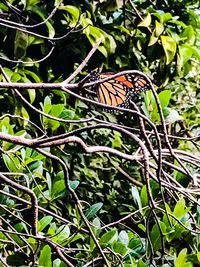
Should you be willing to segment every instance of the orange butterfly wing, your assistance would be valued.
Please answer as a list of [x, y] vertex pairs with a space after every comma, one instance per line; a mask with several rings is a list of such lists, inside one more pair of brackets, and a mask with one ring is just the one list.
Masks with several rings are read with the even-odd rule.
[[[130, 93], [127, 89], [127, 88], [131, 88], [132, 86], [131, 82], [127, 81], [126, 81], [125, 77], [119, 76], [121, 77], [116, 77], [120, 79], [112, 79], [99, 85], [97, 89], [97, 95], [100, 103], [106, 104], [110, 106], [120, 107], [124, 107], [127, 106], [128, 100], [130, 97]], [[105, 75], [107, 74], [104, 74], [100, 75], [101, 80], [102, 79], [110, 76], [111, 74]]]
[[[136, 73], [131, 73], [133, 74], [128, 74], [122, 75], [102, 83], [97, 86], [97, 94], [99, 102], [110, 106], [121, 107], [126, 107], [129, 103], [131, 96], [136, 95], [141, 92], [147, 90], [151, 88], [151, 85], [148, 79], [144, 75]], [[94, 76], [94, 80], [107, 78], [108, 77], [113, 75], [113, 73], [107, 73], [105, 74], [100, 74], [95, 78]]]

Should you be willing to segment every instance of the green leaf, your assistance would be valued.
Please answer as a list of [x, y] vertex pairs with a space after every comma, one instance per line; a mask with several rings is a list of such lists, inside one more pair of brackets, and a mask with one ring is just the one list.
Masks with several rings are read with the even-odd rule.
[[10, 80], [14, 72], [10, 69], [5, 67], [3, 69], [5, 72], [7, 76], [8, 74], [8, 76]]
[[25, 120], [24, 121], [24, 125], [25, 127], [28, 123], [28, 121], [26, 121], [30, 119], [29, 118], [29, 115], [25, 108], [22, 106], [21, 110], [21, 114], [23, 118], [28, 119], [26, 120]]
[[12, 255], [7, 256], [6, 261], [9, 266], [14, 266], [19, 267], [25, 265], [27, 262], [27, 258], [26, 254], [18, 252], [17, 252]]
[[142, 207], [144, 207], [148, 205], [148, 197], [146, 185], [144, 185], [141, 190], [140, 195], [140, 196]]
[[55, 104], [53, 105], [52, 105], [50, 114], [53, 116], [58, 117], [62, 112], [64, 108], [64, 105], [62, 104]]
[[[29, 70], [23, 69], [22, 73], [23, 73], [24, 75], [25, 73], [28, 78], [33, 80], [33, 81], [38, 83], [42, 81], [41, 80], [39, 76], [35, 73]], [[32, 88], [31, 90], [33, 90]]]
[[109, 245], [113, 243], [115, 241], [117, 241], [118, 237], [118, 233], [116, 229], [113, 229], [104, 234], [103, 235], [100, 239], [100, 244]]
[[71, 243], [76, 241], [80, 239], [83, 241], [84, 239], [85, 241], [85, 237], [83, 237], [79, 232], [78, 234], [74, 236], [71, 240]]
[[197, 258], [200, 264], [200, 252], [197, 252]]
[[185, 203], [186, 205], [184, 198], [180, 198], [176, 204], [173, 212], [174, 216], [176, 216], [176, 218], [181, 219], [190, 209], [191, 208], [186, 208], [186, 207]]
[[13, 73], [11, 77], [11, 82], [17, 82], [21, 80], [21, 75], [17, 73]]
[[146, 232], [146, 228], [143, 224], [139, 223], [138, 226], [143, 232]]
[[112, 148], [121, 148], [122, 144], [121, 135], [119, 132], [114, 131], [114, 140], [112, 142]]
[[171, 13], [167, 12], [168, 13], [164, 13], [160, 16], [160, 20], [163, 24], [167, 22], [172, 19], [172, 17]]
[[[171, 98], [171, 91], [169, 90], [165, 90], [161, 92], [158, 95], [161, 105], [162, 109], [166, 108], [167, 104], [168, 105]], [[158, 112], [158, 109], [157, 104], [154, 98], [151, 99], [152, 107], [153, 111], [151, 113], [151, 117], [152, 121], [158, 121], [159, 123], [160, 119], [160, 116]]]
[[178, 49], [179, 54], [179, 58], [177, 59], [179, 59], [177, 63], [178, 65], [178, 67], [181, 71], [181, 67], [182, 69], [187, 61], [188, 62], [191, 58], [193, 54], [193, 52], [191, 48], [184, 45], [180, 45], [182, 46], [179, 46], [179, 51]]
[[138, 27], [149, 27], [151, 23], [151, 15], [149, 12], [146, 17], [138, 24]]
[[161, 38], [162, 45], [165, 53], [166, 59], [166, 65], [170, 64], [174, 58], [174, 57], [176, 53], [176, 42], [172, 37], [168, 36], [166, 36], [162, 35]]
[[53, 219], [53, 216], [46, 216], [44, 217], [39, 221], [38, 226], [38, 231], [42, 231], [45, 227], [49, 225]]
[[101, 227], [101, 221], [97, 218], [96, 218], [92, 221], [92, 225], [96, 227], [94, 228], [100, 229]]
[[10, 156], [3, 154], [3, 158], [4, 162], [6, 165], [6, 166], [10, 172], [19, 172], [20, 170], [20, 166], [21, 168], [20, 164], [19, 159], [12, 154], [10, 152], [9, 155]]
[[68, 225], [63, 226], [65, 227], [61, 226], [56, 230], [55, 236], [51, 239], [55, 242], [59, 244], [61, 244], [65, 241], [67, 241], [67, 240], [70, 235], [70, 229]]
[[72, 180], [74, 181], [70, 180], [69, 183], [71, 188], [74, 190], [77, 188], [80, 182], [77, 180]]
[[165, 117], [167, 122], [168, 121], [166, 117], [169, 116], [170, 112], [170, 108], [166, 107], [164, 107], [163, 110], [164, 119]]
[[113, 248], [114, 252], [118, 253], [123, 256], [127, 253], [127, 249], [125, 245], [119, 242], [115, 242]]
[[137, 267], [146, 267], [146, 264], [141, 260], [143, 259], [139, 259]]
[[28, 34], [21, 31], [18, 31], [17, 29], [16, 33], [15, 40], [14, 55], [16, 59], [20, 59], [24, 57], [25, 57], [26, 53], [26, 50], [28, 46]]
[[[157, 224], [154, 225], [151, 231], [150, 235], [153, 247], [155, 252], [162, 248], [162, 243], [161, 236], [163, 232], [164, 234], [166, 231], [166, 225], [162, 222], [160, 220], [159, 224], [162, 232], [161, 234], [160, 230]], [[162, 238], [165, 239], [164, 235]]]
[[36, 161], [35, 161], [30, 165], [29, 166], [29, 171], [33, 172], [37, 172], [42, 173], [43, 165], [42, 167], [43, 163], [43, 162], [38, 160]]
[[60, 125], [61, 124], [57, 121], [49, 119], [47, 124], [45, 124], [45, 125], [47, 129], [51, 129], [53, 131], [57, 129]]
[[44, 100], [44, 108], [43, 109], [45, 113], [49, 113], [51, 109], [52, 105], [51, 104], [51, 100], [49, 96], [46, 96]]
[[166, 107], [166, 105], [167, 107], [171, 98], [171, 91], [169, 90], [165, 90], [161, 92], [158, 94], [158, 95], [161, 105], [162, 108]]
[[29, 95], [30, 103], [32, 104], [34, 102], [36, 95], [36, 91], [33, 89], [28, 89], [27, 91]]
[[181, 34], [180, 37], [181, 39], [188, 42], [188, 44], [193, 45], [195, 41], [196, 37], [195, 38], [195, 33], [193, 28], [190, 24], [189, 26], [187, 26]]
[[114, 53], [116, 48], [116, 44], [114, 39], [113, 37], [102, 30], [94, 26], [90, 25], [83, 31], [85, 33], [88, 39], [92, 45], [96, 44], [97, 40], [101, 39], [102, 41], [103, 42], [99, 45], [98, 49], [106, 58], [108, 55], [108, 53]]
[[[84, 31], [84, 32], [86, 35], [88, 39], [92, 46], [93, 45], [97, 42], [97, 40], [101, 38], [103, 44], [104, 42], [105, 44], [105, 37], [104, 35], [99, 28], [95, 27], [91, 25], [89, 25]], [[106, 58], [108, 54], [106, 48], [101, 44], [98, 48], [101, 53], [102, 53]]]
[[72, 110], [64, 109], [60, 115], [59, 117], [65, 119], [74, 119], [75, 115], [75, 112]]
[[78, 99], [76, 99], [76, 101], [75, 105], [76, 103], [75, 108], [89, 109], [88, 108], [88, 106], [82, 101]]
[[70, 16], [70, 25], [71, 27], [75, 26], [75, 25], [77, 22], [79, 18], [80, 12], [78, 8], [74, 6], [70, 5], [66, 5], [64, 6], [60, 5], [59, 8], [59, 10], [64, 10], [68, 12]]
[[49, 245], [45, 245], [42, 250], [40, 254], [39, 261], [39, 266], [42, 267], [47, 267], [52, 266], [51, 253], [52, 255], [51, 251], [51, 247]]
[[[106, 49], [107, 47], [107, 49], [109, 53], [110, 54], [114, 54], [117, 46], [115, 40], [112, 35], [106, 34], [108, 33], [103, 32], [105, 36], [105, 44], [104, 42]], [[100, 46], [101, 48], [101, 45]]]
[[64, 180], [59, 180], [61, 181], [57, 181], [53, 184], [51, 192], [51, 196], [52, 200], [63, 198], [67, 193], [67, 190], [66, 189]]
[[178, 255], [177, 259], [175, 261], [175, 267], [183, 267], [186, 262], [187, 256], [187, 248], [183, 248], [185, 249], [182, 249]]
[[103, 204], [104, 203], [100, 202], [98, 203], [97, 203], [91, 206], [86, 210], [85, 215], [89, 221], [89, 219], [90, 219], [97, 214], [98, 211], [102, 208]]
[[128, 245], [128, 246], [131, 250], [131, 254], [135, 256], [137, 256], [141, 255], [142, 254], [140, 253], [145, 251], [145, 247], [141, 240], [142, 239], [136, 238], [135, 237], [131, 239]]
[[178, 62], [179, 66], [178, 65], [179, 69], [183, 68], [186, 63], [193, 57], [198, 58], [196, 59], [200, 60], [200, 54], [199, 50], [195, 47], [190, 45], [184, 44], [180, 46], [179, 47], [179, 58]]

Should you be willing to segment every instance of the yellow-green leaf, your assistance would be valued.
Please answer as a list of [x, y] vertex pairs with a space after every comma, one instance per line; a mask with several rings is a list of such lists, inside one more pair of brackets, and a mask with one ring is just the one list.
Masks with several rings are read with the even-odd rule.
[[171, 63], [174, 58], [176, 51], [176, 46], [177, 48], [176, 41], [170, 36], [166, 36], [162, 35], [161, 38], [162, 45], [165, 53], [166, 59], [166, 63], [167, 65]]
[[146, 27], [150, 26], [151, 22], [151, 16], [149, 12], [148, 14], [138, 25], [138, 27]]
[[175, 262], [175, 267], [183, 267], [186, 261], [187, 253], [187, 248], [185, 248], [181, 250], [178, 256], [178, 257]]
[[148, 45], [148, 46], [152, 46], [153, 45], [157, 42], [159, 38], [152, 35], [150, 38]]
[[200, 264], [200, 252], [197, 253], [197, 258]]
[[155, 23], [155, 33], [157, 37], [161, 35], [164, 30], [164, 25], [161, 23], [157, 21]]
[[36, 96], [36, 93], [34, 89], [29, 89], [27, 90], [29, 95], [31, 105], [34, 101]]

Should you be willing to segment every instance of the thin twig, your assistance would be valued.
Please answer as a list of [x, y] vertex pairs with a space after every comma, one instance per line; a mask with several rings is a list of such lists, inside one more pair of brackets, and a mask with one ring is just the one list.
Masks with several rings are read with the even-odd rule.
[[93, 47], [86, 57], [76, 70], [64, 81], [60, 84], [63, 86], [66, 86], [66, 84], [69, 84], [82, 70], [87, 64], [90, 59], [94, 53], [95, 53], [102, 41], [101, 37], [100, 39], [98, 39], [96, 43], [95, 43]]

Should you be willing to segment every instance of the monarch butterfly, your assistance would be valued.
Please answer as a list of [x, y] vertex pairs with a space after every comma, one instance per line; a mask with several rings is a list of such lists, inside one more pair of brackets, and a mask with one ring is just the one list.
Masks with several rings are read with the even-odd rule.
[[[99, 102], [110, 106], [119, 107], [127, 107], [129, 103], [132, 96], [138, 94], [151, 88], [151, 84], [150, 79], [146, 77], [147, 76], [143, 74], [138, 71], [136, 71], [129, 74], [128, 73], [111, 79], [107, 81], [94, 86], [96, 90], [98, 99]], [[106, 73], [100, 74], [96, 72], [95, 72], [90, 80], [91, 81], [95, 81], [106, 78], [113, 75], [113, 73]]]

